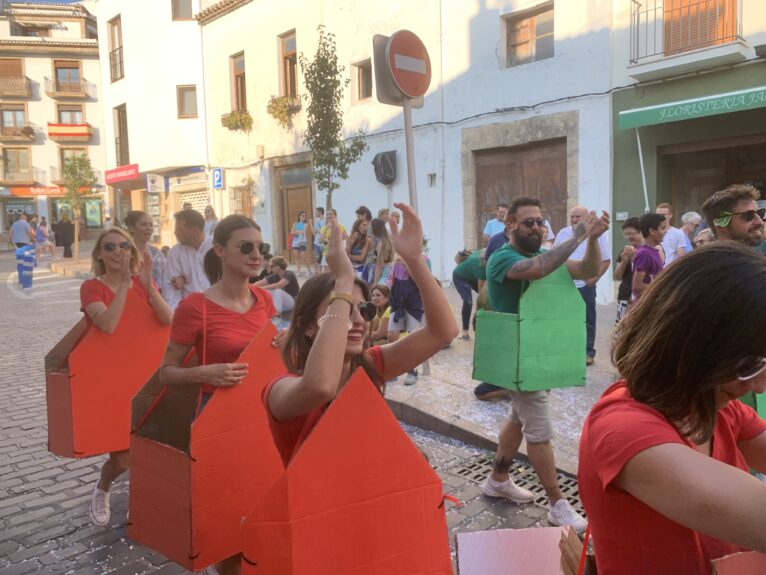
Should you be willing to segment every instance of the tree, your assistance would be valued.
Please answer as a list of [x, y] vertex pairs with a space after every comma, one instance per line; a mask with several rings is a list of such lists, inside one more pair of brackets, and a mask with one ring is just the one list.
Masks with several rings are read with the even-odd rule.
[[95, 174], [89, 158], [85, 153], [76, 156], [64, 158], [62, 179], [65, 190], [64, 199], [72, 209], [75, 228], [74, 239], [75, 260], [79, 261], [79, 220], [84, 205], [85, 197], [92, 193], [92, 187], [95, 182]]
[[341, 106], [344, 88], [349, 84], [350, 78], [342, 79], [345, 68], [338, 63], [334, 35], [325, 31], [323, 26], [318, 26], [319, 38], [317, 50], [311, 62], [301, 53], [300, 62], [305, 84], [308, 94], [304, 95], [309, 103], [307, 110], [307, 128], [304, 134], [304, 144], [312, 151], [312, 174], [318, 188], [327, 193], [326, 208], [332, 208], [332, 192], [340, 186], [339, 180], [347, 180], [350, 166], [359, 159], [368, 148], [361, 130], [357, 132], [347, 141], [342, 135], [343, 115]]

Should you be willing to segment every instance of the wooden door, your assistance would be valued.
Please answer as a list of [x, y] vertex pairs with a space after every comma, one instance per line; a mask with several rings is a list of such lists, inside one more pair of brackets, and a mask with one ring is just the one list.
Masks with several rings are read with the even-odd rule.
[[[294, 224], [298, 219], [299, 212], [306, 212], [308, 219], [312, 213], [311, 198], [311, 190], [310, 186], [304, 185], [296, 185], [283, 188], [282, 193], [285, 208], [283, 212], [283, 256], [287, 258], [292, 258], [292, 253], [290, 249], [290, 233]], [[308, 253], [310, 246], [307, 246], [307, 253]]]
[[727, 169], [726, 150], [712, 150], [674, 155], [672, 163], [672, 201], [675, 226], [681, 227], [681, 216], [688, 211], [694, 211], [701, 214], [701, 207], [705, 200], [716, 191], [721, 189], [727, 185]]
[[505, 202], [509, 204], [518, 196], [530, 196], [540, 199], [544, 216], [549, 220], [555, 232], [567, 225], [566, 148], [566, 139], [557, 139], [524, 146], [519, 146], [482, 151], [475, 153], [476, 192], [476, 215], [477, 237], [481, 237], [486, 222], [495, 216], [498, 203]]

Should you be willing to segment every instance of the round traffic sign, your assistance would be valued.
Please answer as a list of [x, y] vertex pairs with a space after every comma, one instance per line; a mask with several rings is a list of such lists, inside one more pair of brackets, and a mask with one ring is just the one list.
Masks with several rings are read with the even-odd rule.
[[416, 98], [425, 94], [430, 84], [431, 76], [431, 65], [427, 50], [418, 36], [407, 30], [401, 30], [394, 33], [390, 38], [386, 47], [386, 55], [393, 80], [399, 90], [406, 96], [410, 98]]

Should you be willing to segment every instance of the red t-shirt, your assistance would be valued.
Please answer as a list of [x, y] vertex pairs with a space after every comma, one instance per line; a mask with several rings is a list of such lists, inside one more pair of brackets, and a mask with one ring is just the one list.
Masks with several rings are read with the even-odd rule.
[[[631, 398], [623, 380], [608, 388], [587, 417], [582, 433], [579, 450], [579, 492], [587, 513], [592, 533], [599, 575], [698, 575], [710, 573], [712, 559], [743, 550], [739, 546], [713, 538], [687, 528], [667, 518], [624, 491], [612, 484], [627, 462], [638, 453], [655, 445], [675, 443], [693, 447], [660, 412]], [[712, 458], [748, 472], [748, 466], [736, 443], [756, 437], [766, 430], [766, 422], [760, 419], [754, 410], [738, 401], [732, 401], [719, 411], [712, 441]]]
[[[306, 414], [298, 416], [282, 421], [277, 421], [272, 415], [269, 407], [268, 398], [270, 392], [275, 383], [286, 377], [299, 377], [293, 374], [285, 373], [274, 378], [264, 389], [262, 393], [262, 398], [268, 418], [270, 428], [274, 442], [286, 467], [319, 421], [331, 403], [319, 407]], [[367, 350], [377, 372], [382, 376], [384, 372], [384, 362], [380, 346], [373, 346]], [[382, 387], [376, 384], [382, 393]]]
[[[276, 314], [271, 295], [267, 291], [255, 286], [249, 286], [255, 298], [253, 306], [245, 313], [234, 312], [206, 298], [203, 293], [192, 293], [181, 300], [173, 316], [170, 339], [176, 343], [195, 347], [200, 365], [235, 362], [250, 342]], [[203, 391], [211, 393], [216, 390], [215, 386], [204, 384]], [[205, 310], [206, 330], [203, 326], [203, 306]]]
[[[85, 308], [92, 303], [97, 302], [101, 302], [108, 307], [113, 301], [115, 296], [115, 292], [103, 282], [96, 278], [84, 281], [81, 285], [80, 289], [81, 309], [85, 314], [85, 318], [89, 326], [93, 324], [92, 320], [89, 315], [85, 312]], [[138, 275], [132, 277], [131, 289], [148, 303], [148, 294]]]

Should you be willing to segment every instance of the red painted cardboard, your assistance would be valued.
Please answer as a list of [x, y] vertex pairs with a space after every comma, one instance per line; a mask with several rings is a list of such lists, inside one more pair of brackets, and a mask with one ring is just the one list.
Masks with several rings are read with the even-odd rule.
[[407, 574], [431, 575], [452, 573], [441, 480], [402, 429], [378, 391], [362, 370], [358, 370], [329, 408], [283, 474], [248, 516], [242, 527], [243, 573], [263, 575], [339, 575]]
[[129, 290], [121, 319], [115, 332], [110, 335], [95, 328], [88, 328], [83, 318], [46, 357], [46, 389], [49, 439], [49, 450], [57, 455], [79, 458], [128, 449], [130, 440], [131, 399], [161, 362], [169, 335], [169, 327], [161, 324], [152, 309], [140, 297]]
[[713, 575], [761, 575], [766, 573], [766, 554], [750, 551], [729, 555], [712, 561], [712, 571]]
[[245, 350], [237, 361], [249, 363], [249, 375], [239, 386], [218, 389], [195, 420], [199, 385], [187, 385], [165, 388], [154, 376], [135, 398], [133, 406], [134, 433], [131, 442], [130, 513], [128, 537], [159, 552], [188, 569], [195, 571], [240, 552], [240, 524], [242, 519], [284, 470], [270, 433], [261, 397], [262, 390], [273, 377], [285, 371], [278, 350], [271, 345], [276, 329], [269, 323]]
[[562, 551], [563, 539], [577, 538], [568, 527], [545, 527], [522, 529], [503, 529], [477, 532], [461, 533], [456, 535], [458, 575], [566, 575], [577, 572], [577, 549], [567, 557]]

